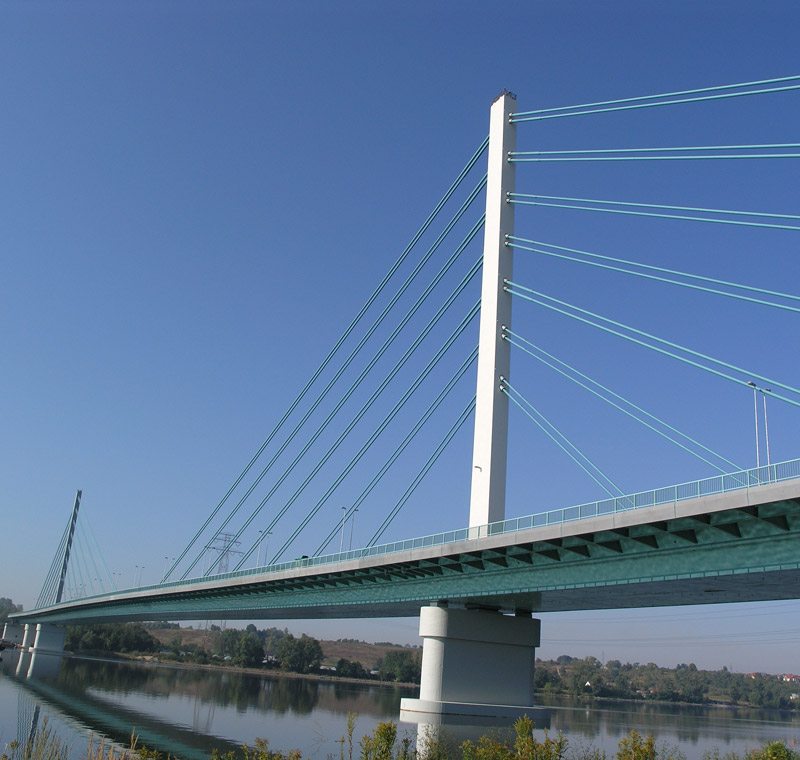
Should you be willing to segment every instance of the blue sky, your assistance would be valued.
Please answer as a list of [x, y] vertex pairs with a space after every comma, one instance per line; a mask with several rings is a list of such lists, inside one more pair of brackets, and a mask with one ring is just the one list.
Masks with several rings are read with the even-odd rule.
[[[513, 2], [345, 3], [96, 2], [6, 2], [2, 9], [1, 151], [0, 432], [4, 540], [1, 593], [32, 607], [77, 489], [111, 568], [127, 586], [140, 574], [153, 583], [229, 486], [485, 135], [490, 102], [504, 86], [516, 93], [525, 110], [800, 74], [797, 38], [800, 10], [795, 3]], [[798, 375], [792, 316], [519, 254], [514, 275], [521, 283], [789, 383]], [[800, 604], [777, 603], [746, 607], [544, 616], [542, 656], [568, 654], [755, 670], [791, 670]], [[752, 397], [747, 392], [515, 301], [514, 325], [525, 335], [744, 467], [754, 464]], [[791, 292], [797, 290], [796, 242], [793, 233], [523, 207], [517, 214], [517, 235]], [[520, 192], [797, 214], [798, 165], [788, 160], [630, 164], [534, 164], [517, 167]], [[519, 125], [520, 150], [795, 142], [800, 95], [790, 94]], [[512, 374], [520, 389], [627, 492], [712, 475], [707, 468], [515, 354]], [[605, 495], [525, 418], [512, 415], [508, 515], [514, 517]], [[470, 431], [465, 429], [385, 538], [401, 538], [464, 525], [467, 511]], [[406, 621], [294, 625], [317, 635], [360, 635], [367, 640], [415, 640], [416, 622]], [[798, 409], [769, 402], [772, 460], [794, 459]], [[357, 515], [353, 544], [366, 541], [380, 519], [380, 504]], [[342, 493], [319, 514], [324, 535], [351, 493]], [[290, 547], [291, 556], [316, 550], [319, 533]], [[388, 487], [398, 489], [409, 477], [397, 474]]]

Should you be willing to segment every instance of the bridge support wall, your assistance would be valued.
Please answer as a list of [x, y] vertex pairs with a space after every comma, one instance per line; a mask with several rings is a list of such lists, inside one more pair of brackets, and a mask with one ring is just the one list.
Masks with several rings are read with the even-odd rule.
[[26, 627], [25, 625], [6, 622], [3, 629], [2, 639], [17, 645], [22, 645]]
[[37, 624], [34, 643], [31, 652], [63, 653], [66, 634], [66, 627], [44, 624]]
[[401, 703], [401, 718], [415, 720], [409, 713], [421, 713], [439, 715], [468, 715], [494, 717], [512, 717], [526, 713], [533, 719], [533, 684], [535, 648], [540, 643], [540, 621], [529, 617], [504, 615], [497, 612], [436, 607], [422, 608], [420, 618], [420, 635], [424, 639], [420, 699], [403, 699]]

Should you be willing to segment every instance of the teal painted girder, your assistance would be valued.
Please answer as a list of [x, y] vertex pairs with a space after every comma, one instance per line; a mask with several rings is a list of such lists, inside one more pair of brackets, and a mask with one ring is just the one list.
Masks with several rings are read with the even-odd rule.
[[[236, 618], [251, 619], [372, 617], [416, 615], [420, 606], [435, 601], [491, 608], [540, 612], [560, 610], [634, 607], [800, 598], [800, 499], [793, 498], [666, 519], [656, 519], [598, 530], [583, 530], [580, 521], [570, 525], [571, 534], [534, 540], [523, 539], [543, 533], [536, 530], [502, 535], [496, 547], [464, 550], [474, 542], [436, 547], [413, 558], [370, 559], [342, 569], [332, 566], [264, 576], [172, 588], [124, 598], [114, 594], [18, 615], [21, 620], [57, 623], [124, 620]], [[637, 518], [659, 515], [655, 510], [638, 513]]]

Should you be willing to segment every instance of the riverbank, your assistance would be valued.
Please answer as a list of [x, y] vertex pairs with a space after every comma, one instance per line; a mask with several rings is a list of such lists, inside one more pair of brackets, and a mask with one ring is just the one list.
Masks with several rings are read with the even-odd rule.
[[235, 665], [211, 663], [206, 664], [182, 662], [171, 660], [163, 660], [154, 655], [129, 655], [121, 653], [98, 654], [76, 653], [65, 653], [65, 655], [75, 659], [82, 659], [101, 662], [135, 663], [145, 665], [164, 667], [186, 670], [200, 670], [216, 672], [224, 672], [264, 676], [273, 676], [292, 679], [317, 681], [329, 683], [348, 683], [364, 685], [397, 686], [406, 689], [419, 689], [419, 684], [400, 682], [390, 682], [373, 679], [342, 677], [318, 673], [295, 673], [274, 668], [249, 668]]

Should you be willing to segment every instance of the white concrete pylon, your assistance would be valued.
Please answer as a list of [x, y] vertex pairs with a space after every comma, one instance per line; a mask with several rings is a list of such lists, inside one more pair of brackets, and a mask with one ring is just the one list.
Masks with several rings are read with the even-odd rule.
[[510, 346], [502, 337], [503, 327], [511, 327], [511, 296], [503, 290], [504, 280], [512, 278], [513, 261], [512, 248], [506, 245], [506, 235], [513, 235], [514, 207], [508, 201], [508, 193], [514, 192], [515, 166], [508, 159], [508, 154], [516, 148], [516, 126], [510, 122], [510, 116], [516, 109], [516, 96], [504, 91], [494, 102], [491, 108], [485, 219], [479, 347], [469, 526], [474, 527], [505, 519], [506, 462], [508, 429], [508, 397], [501, 391], [501, 377], [509, 378]]

